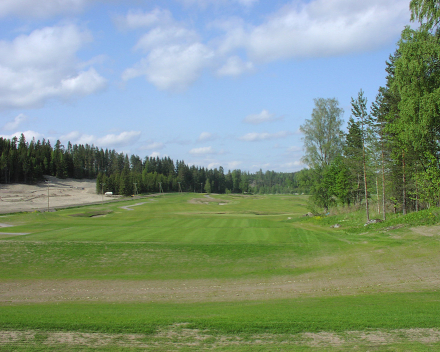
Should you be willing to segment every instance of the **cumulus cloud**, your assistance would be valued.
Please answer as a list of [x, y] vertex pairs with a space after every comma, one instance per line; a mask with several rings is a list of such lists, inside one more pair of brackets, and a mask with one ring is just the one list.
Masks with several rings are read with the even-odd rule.
[[199, 142], [206, 141], [211, 141], [216, 139], [217, 137], [218, 136], [209, 132], [202, 132], [199, 137], [198, 140]]
[[352, 0], [317, 0], [306, 3], [295, 2], [285, 7], [271, 17], [264, 23], [250, 30], [244, 38], [245, 42], [240, 44], [246, 48], [250, 57], [261, 62], [266, 62], [280, 59], [312, 57], [324, 57], [371, 50], [376, 49], [395, 40], [400, 33], [404, 25], [408, 23], [409, 14], [407, 1], [399, 0], [375, 0], [364, 2]]
[[19, 115], [15, 117], [13, 121], [7, 122], [3, 127], [3, 129], [9, 131], [17, 129], [19, 126], [20, 125], [28, 120], [28, 118], [27, 116], [23, 114], [19, 114]]
[[296, 160], [296, 161], [289, 162], [282, 164], [281, 165], [281, 166], [283, 169], [294, 170], [294, 171], [299, 170], [305, 167], [305, 163], [304, 165], [300, 160]]
[[240, 57], [236, 56], [232, 56], [227, 59], [224, 65], [220, 67], [217, 71], [218, 76], [238, 76], [246, 72], [250, 72], [254, 70], [254, 66], [252, 62], [243, 62], [243, 61]]
[[15, 137], [20, 138], [22, 133], [24, 135], [27, 142], [30, 142], [34, 137], [36, 141], [37, 140], [41, 140], [45, 137], [40, 133], [35, 131], [29, 130], [26, 131], [18, 132], [8, 135], [4, 135], [0, 136], [3, 137], [5, 139], [11, 139]]
[[112, 146], [125, 146], [135, 142], [140, 138], [141, 132], [139, 131], [129, 131], [127, 132], [123, 132], [117, 135], [113, 134], [109, 134], [101, 138], [98, 138], [97, 143], [97, 145]]
[[165, 144], [161, 142], [154, 142], [152, 143], [151, 143], [141, 147], [140, 149], [143, 150], [152, 150], [157, 149], [155, 150], [162, 149], [165, 147]]
[[152, 29], [140, 38], [133, 49], [142, 51], [146, 53], [146, 57], [134, 65], [123, 72], [122, 77], [124, 81], [140, 76], [145, 76], [147, 80], [161, 90], [173, 90], [180, 91], [184, 90], [192, 83], [199, 78], [203, 70], [211, 64], [214, 57], [214, 52], [207, 46], [201, 43], [198, 35], [195, 31], [187, 29], [181, 25], [173, 24], [175, 25], [163, 27], [159, 26]]
[[168, 23], [172, 21], [172, 15], [168, 10], [164, 10], [157, 8], [150, 12], [146, 12], [139, 10], [132, 10], [128, 11], [127, 15], [123, 16], [118, 16], [114, 18], [114, 22], [117, 27], [122, 30], [130, 30], [154, 26], [160, 24], [164, 24]]
[[86, 43], [90, 42], [92, 38], [88, 32], [81, 30], [75, 25], [66, 25], [64, 26], [46, 27], [42, 29], [35, 30], [28, 35], [20, 35], [12, 41], [0, 41], [0, 84], [0, 108], [13, 108], [34, 107], [42, 105], [47, 99], [54, 98], [68, 99], [74, 97], [88, 95], [101, 90], [106, 87], [106, 80], [92, 67], [87, 70], [78, 70], [80, 64], [75, 53]]
[[250, 7], [254, 4], [258, 2], [260, 0], [179, 0], [179, 1], [187, 6], [191, 6], [194, 5], [198, 6], [202, 8], [205, 8], [210, 5], [221, 6], [221, 5], [225, 6], [226, 5], [237, 4], [246, 7]]
[[300, 147], [296, 146], [292, 146], [288, 148], [287, 151], [289, 153], [293, 153], [302, 152], [303, 149]]
[[84, 134], [78, 131], [74, 131], [60, 137], [60, 139], [66, 142], [69, 141], [73, 144], [84, 144], [95, 145], [102, 148], [107, 147], [118, 147], [127, 146], [137, 141], [141, 135], [141, 131], [125, 131], [118, 134], [109, 134], [102, 137], [98, 137], [94, 135]]
[[13, 15], [22, 17], [47, 18], [61, 14], [69, 14], [81, 12], [87, 4], [96, 0], [46, 0], [42, 1], [30, 0], [0, 0], [0, 17], [4, 17]]
[[259, 124], [265, 122], [271, 122], [275, 121], [280, 120], [283, 118], [281, 117], [276, 117], [275, 115], [264, 109], [261, 113], [257, 114], [253, 114], [249, 115], [244, 118], [243, 122], [251, 124]]
[[227, 163], [227, 167], [230, 171], [231, 170], [238, 168], [243, 162], [241, 161], [231, 161]]
[[[266, 18], [258, 26], [237, 18], [210, 22], [208, 29], [220, 30], [224, 34], [207, 40], [188, 26], [174, 20], [168, 11], [157, 9], [150, 12], [129, 12], [120, 22], [127, 28], [133, 29], [143, 27], [149, 30], [137, 42], [133, 49], [145, 53], [144, 58], [125, 70], [122, 75], [123, 81], [142, 76], [159, 89], [182, 91], [199, 78], [205, 69], [213, 70], [218, 76], [239, 76], [248, 72], [253, 72], [258, 64], [280, 60], [336, 56], [375, 50], [396, 41], [404, 25], [408, 23], [409, 14], [407, 0], [373, 0], [366, 2], [351, 0], [303, 0], [291, 2]], [[187, 5], [196, 5], [203, 7], [215, 4], [219, 6], [232, 3], [249, 6], [256, 2], [252, 0], [180, 0]]]
[[279, 131], [281, 132], [273, 133], [257, 133], [255, 132], [249, 133], [239, 138], [240, 140], [248, 142], [260, 141], [284, 138], [290, 135], [291, 135], [291, 133], [286, 131]]
[[208, 164], [207, 168], [210, 169], [218, 168], [222, 165], [218, 162], [212, 162]]
[[208, 147], [204, 147], [191, 149], [189, 152], [190, 154], [197, 155], [202, 155], [215, 154], [215, 153], [214, 149], [210, 146]]

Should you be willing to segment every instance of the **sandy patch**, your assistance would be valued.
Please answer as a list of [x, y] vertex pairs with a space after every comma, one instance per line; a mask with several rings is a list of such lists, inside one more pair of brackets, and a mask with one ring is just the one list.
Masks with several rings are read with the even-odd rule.
[[[96, 194], [96, 180], [59, 179], [49, 176], [45, 176], [49, 183], [49, 188], [47, 183], [42, 182], [34, 185], [18, 184], [9, 184], [0, 186], [0, 213], [9, 213], [27, 211], [31, 211], [52, 209], [78, 205], [93, 204], [111, 200], [111, 198]], [[49, 189], [49, 200], [48, 197], [48, 187]]]
[[412, 231], [420, 235], [425, 236], [431, 237], [440, 235], [440, 226], [421, 226], [417, 227], [411, 228]]
[[131, 211], [133, 210], [132, 207], [139, 206], [147, 203], [145, 202], [140, 202], [142, 203], [137, 203], [133, 205], [124, 206], [120, 207], [119, 208]]
[[211, 204], [216, 203], [219, 205], [227, 205], [230, 201], [228, 200], [212, 198], [211, 196], [207, 195], [206, 195], [202, 198], [194, 198], [188, 201], [188, 203], [193, 204], [202, 204], [207, 205]]

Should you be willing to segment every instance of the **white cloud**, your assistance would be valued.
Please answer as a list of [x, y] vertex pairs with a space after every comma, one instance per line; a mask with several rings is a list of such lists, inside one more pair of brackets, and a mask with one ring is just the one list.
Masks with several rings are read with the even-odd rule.
[[295, 1], [268, 17], [266, 21], [257, 26], [250, 26], [236, 21], [223, 26], [226, 33], [219, 46], [219, 51], [225, 54], [232, 52], [238, 49], [245, 49], [249, 58], [255, 62], [268, 62], [282, 59], [316, 57], [325, 57], [378, 49], [384, 45], [395, 41], [403, 28], [409, 21], [408, 0], [373, 0], [369, 1], [345, 0], [313, 0], [309, 2]]
[[166, 28], [160, 27], [154, 28], [140, 38], [135, 47], [136, 50], [141, 50], [145, 52], [148, 52], [158, 47], [171, 46], [187, 46], [197, 42], [199, 40], [199, 36], [195, 31], [186, 29], [186, 28], [179, 26], [171, 26]]
[[158, 152], [154, 152], [149, 156], [152, 158], [160, 157], [162, 155]]
[[227, 167], [230, 171], [231, 170], [238, 168], [243, 162], [239, 161], [232, 161], [227, 163]]
[[250, 57], [264, 62], [288, 58], [323, 57], [366, 51], [379, 48], [384, 45], [393, 41], [400, 33], [404, 25], [408, 23], [409, 14], [407, 1], [401, 0], [376, 0], [360, 2], [356, 0], [317, 0], [306, 3], [289, 5], [274, 15], [265, 23], [253, 29], [243, 45], [247, 48]]
[[218, 162], [213, 162], [209, 163], [207, 167], [208, 169], [212, 169], [220, 167], [222, 165]]
[[194, 5], [198, 6], [202, 8], [205, 8], [210, 5], [219, 6], [223, 5], [223, 6], [227, 5], [236, 4], [246, 7], [250, 7], [255, 3], [259, 1], [260, 0], [178, 0], [187, 6], [191, 6]]
[[125, 146], [135, 142], [140, 138], [141, 132], [139, 131], [130, 131], [126, 132], [123, 132], [117, 135], [113, 134], [110, 134], [98, 139], [97, 141], [97, 145], [102, 146], [100, 145], [107, 146]]
[[195, 148], [190, 150], [189, 153], [195, 155], [200, 155], [215, 154], [215, 153], [214, 149], [210, 146], [211, 147], [207, 147]]
[[14, 137], [20, 138], [22, 133], [24, 135], [27, 142], [30, 142], [34, 137], [36, 141], [37, 140], [41, 140], [45, 137], [40, 133], [35, 131], [29, 130], [28, 131], [18, 132], [16, 132], [10, 135], [4, 135], [0, 136], [3, 137], [5, 139], [11, 139]]
[[2, 128], [8, 131], [14, 130], [18, 128], [20, 124], [21, 124], [27, 121], [28, 119], [28, 117], [27, 116], [23, 114], [18, 114], [14, 119], [14, 120], [7, 123]]
[[84, 134], [77, 131], [73, 131], [69, 133], [60, 137], [60, 141], [61, 140], [66, 143], [69, 141], [73, 144], [85, 144], [94, 145], [101, 148], [110, 147], [118, 147], [127, 146], [137, 141], [141, 135], [141, 131], [126, 131], [119, 134], [109, 134], [102, 137], [98, 137], [94, 135]]
[[139, 148], [142, 150], [150, 150], [157, 149], [155, 150], [162, 149], [165, 147], [164, 143], [158, 142], [154, 142]]
[[137, 63], [123, 72], [122, 77], [124, 81], [140, 76], [145, 76], [147, 80], [161, 90], [173, 90], [180, 91], [184, 90], [191, 84], [198, 79], [204, 69], [211, 65], [215, 55], [214, 51], [201, 43], [198, 34], [194, 31], [177, 24], [169, 24], [166, 26], [158, 26], [152, 29], [140, 38], [134, 48], [145, 52], [146, 56]]
[[[196, 31], [173, 19], [170, 12], [158, 9], [148, 12], [130, 12], [121, 20], [127, 28], [149, 27], [148, 31], [139, 39], [133, 49], [145, 52], [144, 58], [125, 70], [122, 75], [123, 81], [142, 76], [159, 89], [180, 91], [184, 90], [199, 78], [205, 69], [211, 69], [219, 76], [239, 76], [245, 73], [254, 71], [257, 64], [287, 59], [300, 59], [312, 57], [328, 57], [375, 50], [396, 41], [404, 25], [408, 23], [409, 14], [407, 0], [375, 0], [361, 2], [356, 0], [303, 0], [293, 1], [268, 17], [259, 25], [254, 25], [237, 18], [215, 21], [208, 24], [208, 29], [221, 30], [225, 35], [212, 38], [207, 42]], [[237, 4], [250, 7], [255, 1], [249, 0], [179, 0], [186, 5], [196, 5], [201, 7]]]
[[302, 152], [303, 149], [300, 147], [296, 146], [292, 146], [288, 148], [287, 151], [287, 152], [292, 153]]
[[295, 161], [289, 162], [281, 164], [281, 168], [286, 169], [293, 171], [297, 171], [306, 167], [307, 166], [300, 161], [301, 160], [297, 160]]
[[287, 137], [287, 136], [291, 135], [291, 133], [286, 131], [279, 131], [281, 132], [273, 133], [260, 133], [252, 132], [254, 133], [249, 133], [239, 138], [240, 140], [250, 142], [268, 140], [283, 138]]
[[265, 122], [271, 122], [275, 121], [280, 120], [283, 118], [281, 117], [276, 117], [275, 115], [264, 109], [261, 113], [257, 114], [253, 114], [246, 116], [243, 122], [251, 124], [259, 124]]
[[194, 43], [190, 45], [174, 45], [155, 48], [148, 55], [132, 68], [125, 70], [122, 76], [123, 80], [127, 80], [138, 76], [145, 75], [147, 80], [161, 90], [175, 90], [180, 91], [184, 90], [191, 84], [198, 79], [204, 68], [208, 66], [213, 56], [212, 52], [202, 44], [198, 43]]
[[220, 76], [238, 76], [246, 72], [250, 72], [254, 70], [254, 66], [252, 62], [243, 62], [241, 58], [237, 56], [233, 56], [228, 58], [225, 64], [217, 70], [217, 74]]
[[75, 25], [67, 25], [63, 26], [47, 27], [35, 30], [28, 35], [20, 35], [12, 41], [0, 41], [0, 84], [0, 108], [13, 108], [34, 107], [42, 105], [49, 98], [61, 98], [65, 99], [94, 93], [106, 87], [106, 80], [96, 72], [95, 68], [90, 68], [86, 71], [81, 71], [77, 68], [81, 65], [76, 56], [76, 52], [86, 43], [90, 42], [92, 38], [88, 32], [81, 30]]
[[92, 2], [95, 0], [45, 0], [41, 1], [33, 0], [0, 0], [0, 17], [15, 15], [26, 17], [46, 18], [60, 14], [69, 14], [81, 12], [87, 4]]
[[157, 8], [150, 12], [144, 12], [140, 10], [130, 10], [126, 16], [117, 16], [114, 20], [114, 22], [119, 29], [125, 30], [129, 29], [130, 30], [146, 27], [150, 27], [156, 25], [171, 22], [172, 18], [171, 14], [168, 10], [164, 10]]
[[199, 142], [206, 141], [212, 141], [216, 139], [217, 137], [218, 136], [209, 132], [202, 132], [199, 137], [198, 140]]

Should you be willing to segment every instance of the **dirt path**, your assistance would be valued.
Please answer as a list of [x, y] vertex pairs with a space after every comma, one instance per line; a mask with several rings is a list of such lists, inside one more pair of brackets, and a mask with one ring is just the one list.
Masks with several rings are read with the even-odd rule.
[[268, 279], [217, 280], [213, 279], [201, 280], [84, 280], [73, 279], [65, 280], [7, 280], [0, 282], [0, 304], [31, 302], [35, 303], [71, 301], [131, 302], [201, 302], [240, 301], [293, 298], [299, 297], [347, 295], [384, 292], [418, 292], [422, 290], [438, 290], [440, 286], [440, 263], [431, 261], [422, 263], [409, 262], [396, 268], [392, 267], [387, 268], [376, 265], [369, 266], [365, 263], [363, 269], [357, 268], [347, 272], [333, 271], [326, 271], [325, 276], [319, 273], [305, 274], [293, 277], [275, 277]]
[[64, 347], [69, 346], [75, 348], [87, 347], [92, 348], [102, 348], [108, 346], [117, 346], [121, 348], [140, 348], [145, 351], [152, 350], [170, 351], [184, 348], [208, 350], [215, 349], [232, 348], [238, 345], [242, 347], [247, 345], [249, 349], [265, 346], [270, 350], [274, 348], [274, 343], [278, 346], [284, 346], [283, 350], [293, 350], [297, 347], [302, 346], [310, 348], [314, 351], [331, 348], [347, 350], [367, 350], [384, 348], [388, 345], [415, 343], [426, 345], [428, 352], [429, 346], [440, 342], [440, 330], [427, 328], [411, 329], [354, 331], [348, 331], [340, 333], [329, 332], [288, 334], [257, 334], [249, 335], [245, 338], [234, 335], [213, 334], [208, 331], [204, 331], [197, 329], [190, 329], [186, 323], [181, 324], [175, 324], [159, 330], [155, 333], [150, 335], [140, 334], [115, 334], [91, 332], [61, 332], [46, 331], [42, 332], [33, 330], [21, 331], [8, 330], [0, 331], [0, 345], [5, 347], [20, 346]]

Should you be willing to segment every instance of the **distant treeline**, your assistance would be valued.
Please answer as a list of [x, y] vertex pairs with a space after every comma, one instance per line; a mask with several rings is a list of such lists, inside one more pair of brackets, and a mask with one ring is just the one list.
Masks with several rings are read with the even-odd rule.
[[97, 192], [111, 192], [115, 194], [130, 195], [137, 193], [160, 192], [174, 192], [243, 193], [247, 192], [258, 193], [302, 193], [307, 192], [307, 188], [300, 188], [298, 181], [299, 174], [268, 171], [264, 172], [261, 170], [253, 174], [238, 169], [226, 172], [222, 167], [211, 169], [188, 165], [183, 161], [174, 161], [168, 157], [147, 157], [143, 159], [135, 155], [129, 156], [123, 153], [118, 153], [114, 150], [101, 149], [92, 145], [73, 145], [69, 142], [66, 147], [58, 140], [52, 148], [50, 141], [42, 140], [27, 142], [23, 133], [20, 138], [5, 139], [0, 137], [0, 183], [33, 183], [44, 179], [44, 175], [55, 176], [59, 178], [96, 179]]

